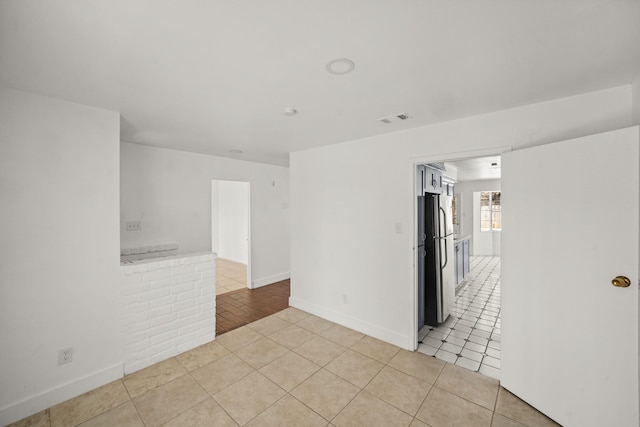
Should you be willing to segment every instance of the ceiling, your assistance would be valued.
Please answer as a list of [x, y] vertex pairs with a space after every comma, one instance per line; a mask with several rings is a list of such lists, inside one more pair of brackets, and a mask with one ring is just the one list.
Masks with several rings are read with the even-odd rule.
[[453, 167], [456, 172], [456, 182], [493, 179], [501, 179], [501, 156], [489, 156], [487, 157], [470, 158], [451, 162], [445, 162], [446, 168]]
[[[497, 1], [359, 0], [49, 0], [4, 0], [0, 2], [0, 85], [121, 112], [121, 139], [125, 141], [287, 166], [291, 152], [631, 83], [640, 72], [640, 0]], [[329, 74], [324, 67], [335, 58], [349, 58], [355, 62], [354, 72], [344, 75]], [[405, 111], [411, 119], [384, 125], [375, 119]], [[293, 116], [282, 114], [288, 106], [299, 112]]]

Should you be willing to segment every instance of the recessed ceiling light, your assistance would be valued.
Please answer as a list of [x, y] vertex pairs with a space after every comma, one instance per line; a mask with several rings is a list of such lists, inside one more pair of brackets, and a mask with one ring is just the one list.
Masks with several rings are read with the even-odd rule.
[[286, 107], [283, 112], [285, 116], [293, 116], [297, 114], [298, 112], [295, 108], [291, 107]]
[[347, 58], [339, 58], [331, 61], [326, 65], [326, 69], [329, 73], [337, 75], [344, 75], [349, 73], [353, 71], [355, 67], [355, 63], [351, 60]]
[[228, 151], [231, 153], [234, 154], [242, 154], [242, 150], [236, 149], [232, 149]]

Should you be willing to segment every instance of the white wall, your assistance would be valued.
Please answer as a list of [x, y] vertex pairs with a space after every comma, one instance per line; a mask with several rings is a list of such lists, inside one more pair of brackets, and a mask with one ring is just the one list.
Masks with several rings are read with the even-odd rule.
[[[212, 156], [127, 143], [121, 143], [121, 233], [122, 245], [152, 242], [177, 242], [180, 246], [179, 253], [184, 254], [212, 249], [211, 180], [223, 180], [251, 182], [251, 244], [252, 282], [255, 287], [289, 278], [289, 168], [242, 161]], [[127, 221], [142, 221], [142, 231], [126, 232], [123, 224]]]
[[249, 183], [229, 181], [221, 181], [217, 180], [218, 198], [217, 227], [218, 237], [218, 250], [217, 255], [222, 258], [245, 264], [248, 264], [248, 244], [249, 232], [248, 228], [249, 214], [249, 204], [250, 190]]
[[[476, 233], [480, 233], [479, 226], [479, 218], [474, 215], [474, 206], [473, 193], [481, 191], [500, 191], [500, 180], [494, 179], [492, 180], [483, 180], [465, 181], [457, 182], [455, 188], [455, 193], [460, 195], [462, 216], [461, 219], [461, 230], [459, 237], [471, 236], [470, 249], [470, 254], [475, 256], [474, 246], [476, 238]], [[501, 232], [483, 232], [480, 238], [490, 239], [490, 247], [494, 247], [494, 241], [493, 234], [497, 235], [498, 240]], [[491, 253], [497, 256], [500, 254], [498, 249], [498, 253]], [[483, 255], [481, 250], [477, 255]], [[486, 247], [489, 242], [484, 242]]]
[[[505, 146], [518, 147], [541, 144], [628, 126], [631, 118], [631, 85], [603, 91], [407, 130], [291, 154], [291, 304], [337, 322], [406, 348], [415, 346], [414, 300], [415, 296], [413, 237], [414, 220], [413, 164], [418, 161], [441, 160], [466, 157], [465, 152]], [[401, 224], [402, 233], [396, 233], [395, 223]]]
[[640, 75], [638, 75], [632, 84], [632, 106], [633, 104], [632, 112], [632, 116], [633, 124], [640, 125]]
[[[119, 320], [119, 240], [118, 236], [119, 190], [119, 117], [117, 113], [6, 89], [0, 89], [0, 218], [2, 237], [0, 241], [0, 401], [0, 426], [120, 377], [122, 373], [122, 352]], [[58, 366], [58, 349], [73, 347], [73, 363]]]

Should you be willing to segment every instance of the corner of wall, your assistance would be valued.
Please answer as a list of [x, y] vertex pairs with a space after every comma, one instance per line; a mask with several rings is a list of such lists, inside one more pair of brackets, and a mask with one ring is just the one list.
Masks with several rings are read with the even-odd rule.
[[640, 73], [632, 83], [632, 125], [640, 125]]

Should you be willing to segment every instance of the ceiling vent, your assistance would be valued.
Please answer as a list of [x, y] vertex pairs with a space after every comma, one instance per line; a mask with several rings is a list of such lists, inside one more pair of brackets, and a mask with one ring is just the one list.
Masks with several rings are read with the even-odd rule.
[[395, 122], [403, 121], [411, 118], [408, 114], [404, 113], [401, 113], [393, 115], [377, 119], [379, 121], [383, 123], [388, 124]]

